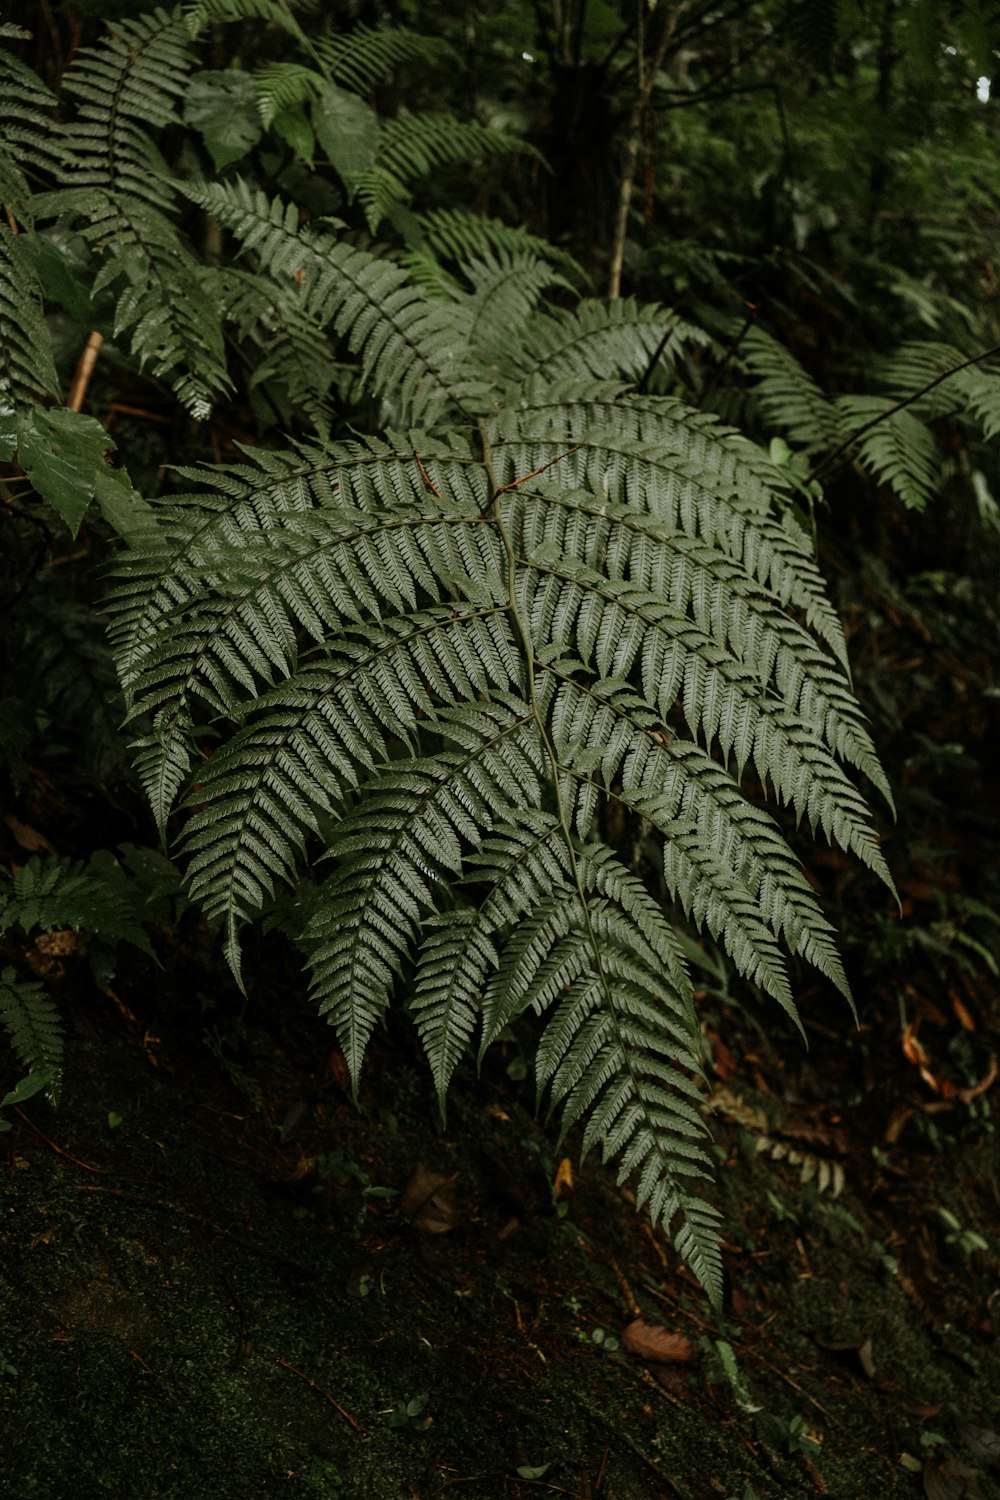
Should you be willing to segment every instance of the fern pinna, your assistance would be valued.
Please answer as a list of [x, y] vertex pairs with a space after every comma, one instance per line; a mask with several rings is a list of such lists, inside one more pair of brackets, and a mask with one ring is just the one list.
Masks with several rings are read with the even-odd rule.
[[[612, 803], [661, 835], [665, 884], [695, 926], [714, 935], [743, 974], [796, 1015], [782, 944], [848, 992], [829, 926], [776, 822], [740, 789], [744, 770], [889, 882], [863, 799], [842, 767], [847, 762], [889, 793], [846, 675], [844, 640], [807, 546], [776, 491], [780, 478], [753, 446], [674, 400], [641, 395], [624, 383], [683, 331], [669, 312], [624, 303], [539, 313], [539, 262], [511, 254], [476, 263], [467, 293], [428, 298], [397, 265], [321, 228], [299, 228], [294, 210], [235, 183], [186, 189], [254, 254], [257, 274], [296, 289], [301, 316], [351, 349], [393, 424], [381, 436], [247, 454], [244, 464], [188, 473], [193, 492], [159, 508], [160, 538], [124, 555], [112, 608], [117, 665], [134, 716], [152, 718], [135, 760], [161, 826], [180, 804], [190, 892], [222, 926], [231, 967], [240, 975], [239, 932], [307, 862], [327, 873], [303, 895], [302, 933], [315, 993], [357, 1078], [368, 1039], [402, 982], [442, 1100], [457, 1061], [478, 1035], [481, 1050], [526, 1010], [545, 1018], [537, 1054], [538, 1084], [567, 1127], [583, 1121], [583, 1151], [598, 1143], [717, 1300], [721, 1284], [716, 1212], [698, 1193], [708, 1170], [692, 989], [671, 921], [601, 832]], [[215, 718], [219, 745], [207, 761], [195, 755], [206, 714]]]

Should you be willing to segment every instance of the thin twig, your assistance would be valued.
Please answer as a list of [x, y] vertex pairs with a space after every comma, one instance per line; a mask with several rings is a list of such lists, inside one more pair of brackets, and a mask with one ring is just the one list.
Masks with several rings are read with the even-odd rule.
[[275, 1362], [298, 1376], [326, 1400], [349, 1424], [356, 1431], [364, 1437], [363, 1430], [354, 1418], [331, 1396], [309, 1376], [278, 1356], [274, 1356]]
[[666, 18], [654, 57], [647, 70], [644, 63], [641, 17], [637, 53], [638, 75], [638, 89], [629, 120], [625, 162], [620, 188], [612, 250], [608, 289], [609, 300], [619, 298], [624, 254], [624, 249], [643, 119], [649, 104], [657, 76], [662, 66], [679, 18], [679, 8], [673, 7]]
[[71, 1161], [85, 1170], [100, 1175], [104, 1175], [106, 1170], [87, 1163], [76, 1157], [70, 1152], [63, 1149], [45, 1135], [23, 1111], [19, 1106], [14, 1105], [15, 1111], [26, 1125], [40, 1137], [53, 1151]]
[[80, 413], [98, 353], [104, 341], [103, 335], [95, 330], [89, 336], [77, 366], [67, 403], [68, 409]]

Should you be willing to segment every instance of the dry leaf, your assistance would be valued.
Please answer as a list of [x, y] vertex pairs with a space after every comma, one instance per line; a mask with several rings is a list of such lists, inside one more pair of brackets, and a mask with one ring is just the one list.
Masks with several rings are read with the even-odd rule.
[[927, 1500], [987, 1500], [980, 1481], [980, 1471], [963, 1463], [953, 1455], [947, 1455], [942, 1458], [929, 1460], [924, 1467], [924, 1489]]
[[631, 1354], [652, 1363], [680, 1363], [688, 1361], [694, 1356], [694, 1346], [692, 1341], [683, 1335], [671, 1332], [661, 1325], [637, 1318], [624, 1329], [621, 1339], [622, 1346]]
[[418, 1163], [401, 1197], [400, 1210], [420, 1232], [431, 1234], [446, 1233], [455, 1227], [457, 1213], [452, 1190], [459, 1174], [443, 1175], [435, 1173]]
[[42, 833], [11, 815], [5, 815], [3, 820], [19, 846], [31, 853], [37, 853], [46, 852], [56, 856], [57, 851], [51, 843]]
[[553, 1196], [557, 1199], [561, 1197], [564, 1192], [569, 1192], [573, 1190], [574, 1182], [571, 1158], [565, 1157], [559, 1163], [555, 1176], [553, 1186]]

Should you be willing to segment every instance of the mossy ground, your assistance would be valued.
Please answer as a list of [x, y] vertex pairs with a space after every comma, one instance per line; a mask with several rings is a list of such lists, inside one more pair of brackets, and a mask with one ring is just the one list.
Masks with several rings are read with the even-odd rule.
[[[958, 1109], [937, 1120], [935, 1140], [911, 1121], [895, 1144], [871, 1153], [877, 1101], [853, 1125], [826, 1108], [827, 1154], [839, 1151], [847, 1180], [838, 1198], [799, 1181], [799, 1170], [759, 1150], [754, 1131], [724, 1117], [716, 1126], [729, 1239], [725, 1322], [717, 1323], [702, 1295], [595, 1162], [555, 1197], [559, 1153], [532, 1115], [527, 1087], [509, 1078], [510, 1050], [480, 1082], [465, 1078], [441, 1127], [427, 1076], [403, 1035], [377, 1043], [355, 1108], [329, 1034], [296, 995], [201, 1011], [197, 1002], [118, 985], [121, 1011], [80, 976], [65, 997], [75, 1022], [60, 1112], [32, 1100], [3, 1139], [8, 1171], [0, 1252], [2, 1453], [8, 1493], [26, 1497], [99, 1496], [236, 1500], [273, 1494], [396, 1500], [564, 1495], [593, 1500], [669, 1497], [932, 1496], [996, 1495], [1000, 1316], [995, 1255], [950, 1240], [940, 1207], [988, 1235], [997, 1214], [997, 1144], [987, 1112]], [[613, 1346], [635, 1313], [693, 1341], [690, 1360], [657, 1367]], [[437, 1234], [402, 1212], [400, 1195], [418, 1164], [455, 1182], [442, 1188]], [[805, 1108], [784, 1101], [784, 1127], [802, 1137]], [[768, 1104], [766, 1063], [750, 1055], [758, 1101]], [[734, 1350], [743, 1386], [728, 1379], [719, 1340]]]

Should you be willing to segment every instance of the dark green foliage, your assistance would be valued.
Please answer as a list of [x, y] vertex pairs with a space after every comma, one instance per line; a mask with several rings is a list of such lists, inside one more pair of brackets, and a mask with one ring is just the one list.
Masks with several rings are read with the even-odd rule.
[[69, 929], [91, 933], [112, 945], [127, 941], [152, 956], [152, 950], [136, 909], [139, 887], [122, 879], [121, 871], [112, 857], [94, 856], [89, 869], [80, 862], [33, 857], [14, 874], [6, 890], [0, 885], [0, 935], [16, 927], [24, 932]]
[[[58, 1103], [64, 1052], [63, 1029], [56, 1007], [39, 983], [20, 980], [15, 970], [8, 966], [0, 974], [0, 1019], [19, 1062], [26, 1069], [27, 1077], [0, 1101], [0, 1107], [24, 1100], [44, 1087], [51, 1102]], [[7, 1128], [0, 1122], [0, 1129]]]
[[[215, 0], [125, 21], [75, 58], [63, 81], [65, 120], [51, 127], [18, 64], [17, 163], [0, 182], [18, 225], [49, 225], [45, 241], [12, 231], [0, 241], [0, 329], [17, 423], [0, 435], [32, 485], [76, 530], [93, 498], [121, 537], [107, 617], [140, 778], [162, 836], [179, 840], [189, 894], [222, 935], [232, 972], [245, 983], [241, 930], [275, 913], [303, 950], [315, 1001], [333, 1025], [355, 1082], [374, 1030], [397, 1000], [415, 1021], [443, 1105], [456, 1066], [529, 1014], [538, 1020], [538, 1094], [588, 1150], [599, 1143], [718, 1303], [722, 1273], [715, 1210], [702, 1196], [709, 1173], [698, 1020], [678, 922], [717, 943], [743, 977], [798, 1022], [794, 973], [803, 961], [851, 1001], [831, 927], [798, 857], [793, 824], [848, 851], [893, 889], [855, 772], [892, 799], [847, 672], [847, 648], [798, 505], [823, 502], [814, 474], [845, 456], [911, 506], [926, 506], [941, 484], [943, 419], [991, 437], [1000, 423], [995, 374], [946, 340], [887, 342], [858, 381], [842, 368], [807, 370], [781, 315], [732, 319], [737, 252], [685, 243], [674, 258], [694, 287], [682, 313], [649, 295], [580, 298], [588, 277], [561, 242], [441, 199], [453, 167], [500, 160], [541, 170], [536, 146], [494, 112], [473, 120], [454, 111], [454, 92], [383, 110], [379, 90], [388, 77], [456, 67], [457, 49], [401, 29], [326, 29], [272, 0]], [[106, 465], [104, 429], [58, 407], [60, 381], [45, 315], [53, 255], [69, 245], [79, 271], [75, 306], [138, 372], [200, 422], [222, 409], [213, 463], [174, 471], [150, 506]], [[145, 946], [141, 913], [109, 865], [30, 861], [13, 880], [4, 926], [60, 923]], [[53, 702], [72, 711], [59, 632], [85, 642], [84, 614], [37, 604], [35, 658], [51, 663]], [[815, 61], [832, 69], [846, 33], [841, 6], [824, 5]], [[785, 434], [770, 456], [710, 410], [730, 404], [758, 437]], [[227, 20], [242, 21], [239, 68], [220, 69], [220, 39]], [[564, 68], [600, 65], [582, 36], [560, 38]], [[65, 462], [54, 476], [36, 461], [42, 431]], [[655, 873], [620, 835], [623, 824], [658, 858]], [[82, 650], [109, 704], [105, 657]], [[630, 66], [636, 44], [628, 29], [610, 42]], [[237, 446], [257, 419], [265, 441]], [[794, 33], [806, 7], [783, 7]], [[25, 747], [7, 733], [12, 767]]]

